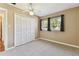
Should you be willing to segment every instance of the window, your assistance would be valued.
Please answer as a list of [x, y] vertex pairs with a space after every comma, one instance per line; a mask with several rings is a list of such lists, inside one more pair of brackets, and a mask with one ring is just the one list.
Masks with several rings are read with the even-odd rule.
[[53, 31], [60, 31], [61, 27], [61, 17], [56, 17], [54, 18], [50, 18], [50, 30]]
[[64, 15], [60, 15], [62, 16], [52, 17], [46, 19], [42, 19], [40, 22], [40, 29], [43, 31], [64, 31]]

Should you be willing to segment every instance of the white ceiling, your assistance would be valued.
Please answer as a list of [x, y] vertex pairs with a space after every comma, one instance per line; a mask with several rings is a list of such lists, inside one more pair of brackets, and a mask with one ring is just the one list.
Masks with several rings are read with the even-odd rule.
[[[34, 10], [35, 14], [35, 15], [40, 16], [45, 16], [50, 14], [53, 13], [65, 10], [66, 9], [72, 8], [78, 6], [79, 6], [79, 3], [33, 3], [32, 6]], [[17, 7], [26, 11], [30, 11], [28, 10], [29, 6], [29, 3], [16, 3], [16, 7]]]

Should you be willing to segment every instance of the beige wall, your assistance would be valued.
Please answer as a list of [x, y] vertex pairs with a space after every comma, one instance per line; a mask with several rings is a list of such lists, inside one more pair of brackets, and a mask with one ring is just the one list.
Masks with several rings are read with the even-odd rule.
[[79, 33], [79, 7], [75, 7], [77, 8], [73, 8], [69, 9], [59, 12], [53, 14], [43, 17], [44, 18], [57, 16], [63, 14], [64, 14], [65, 18], [64, 20], [65, 24], [64, 22], [65, 26], [63, 27], [65, 27], [65, 31], [63, 32], [55, 32], [51, 31], [53, 32], [45, 31], [40, 31], [40, 36], [41, 38], [45, 38], [58, 41], [68, 43], [68, 44], [79, 45], [79, 35], [78, 37]]
[[[7, 14], [8, 18], [7, 16], [8, 20], [8, 48], [14, 46], [14, 14], [16, 13], [21, 14], [27, 16], [29, 14], [27, 12], [23, 12], [23, 10], [17, 8], [10, 5], [3, 3], [5, 4], [1, 3], [0, 2], [0, 7], [7, 9], [8, 13]], [[34, 18], [37, 19], [37, 17]]]

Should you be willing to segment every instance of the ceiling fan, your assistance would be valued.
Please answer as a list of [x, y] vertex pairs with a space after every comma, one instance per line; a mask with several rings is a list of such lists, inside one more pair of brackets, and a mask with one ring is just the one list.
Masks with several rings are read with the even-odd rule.
[[[29, 3], [25, 6], [27, 6], [27, 11], [23, 11], [23, 12], [27, 12], [28, 11], [30, 16], [31, 14], [32, 16], [35, 15], [36, 17], [36, 12], [40, 12], [40, 10], [35, 9], [33, 5], [33, 3]], [[16, 3], [10, 3], [15, 6], [18, 4]]]
[[[32, 2], [31, 4], [30, 2], [28, 7], [29, 13], [30, 15], [34, 15], [34, 12]], [[16, 5], [16, 3], [11, 3], [12, 5]]]
[[[33, 3], [29, 3], [28, 9], [29, 11], [29, 15], [30, 15], [34, 16], [33, 15], [37, 16], [36, 13], [38, 12], [42, 12], [39, 10], [34, 8], [34, 7]], [[38, 15], [38, 17], [39, 17], [39, 16]]]
[[32, 3], [29, 3], [29, 8], [28, 6], [29, 12], [30, 15], [34, 15], [34, 11]]

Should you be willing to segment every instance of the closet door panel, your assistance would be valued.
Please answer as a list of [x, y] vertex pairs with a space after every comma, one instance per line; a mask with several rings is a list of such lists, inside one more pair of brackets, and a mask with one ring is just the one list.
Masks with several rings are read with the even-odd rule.
[[26, 24], [27, 26], [26, 18], [24, 16], [22, 19], [22, 40], [23, 44], [27, 42], [27, 31]]
[[21, 16], [16, 15], [15, 20], [15, 46], [21, 45], [22, 39], [22, 35], [21, 37], [22, 31], [21, 33], [22, 29], [22, 25], [21, 21], [22, 21], [20, 17]]
[[30, 26], [31, 26], [29, 17], [25, 18], [27, 19], [27, 42], [31, 41], [30, 38], [31, 38], [30, 34], [31, 36]]
[[[31, 39], [34, 40], [35, 40], [35, 19], [31, 18]], [[32, 20], [33, 20], [33, 21], [32, 22]]]

